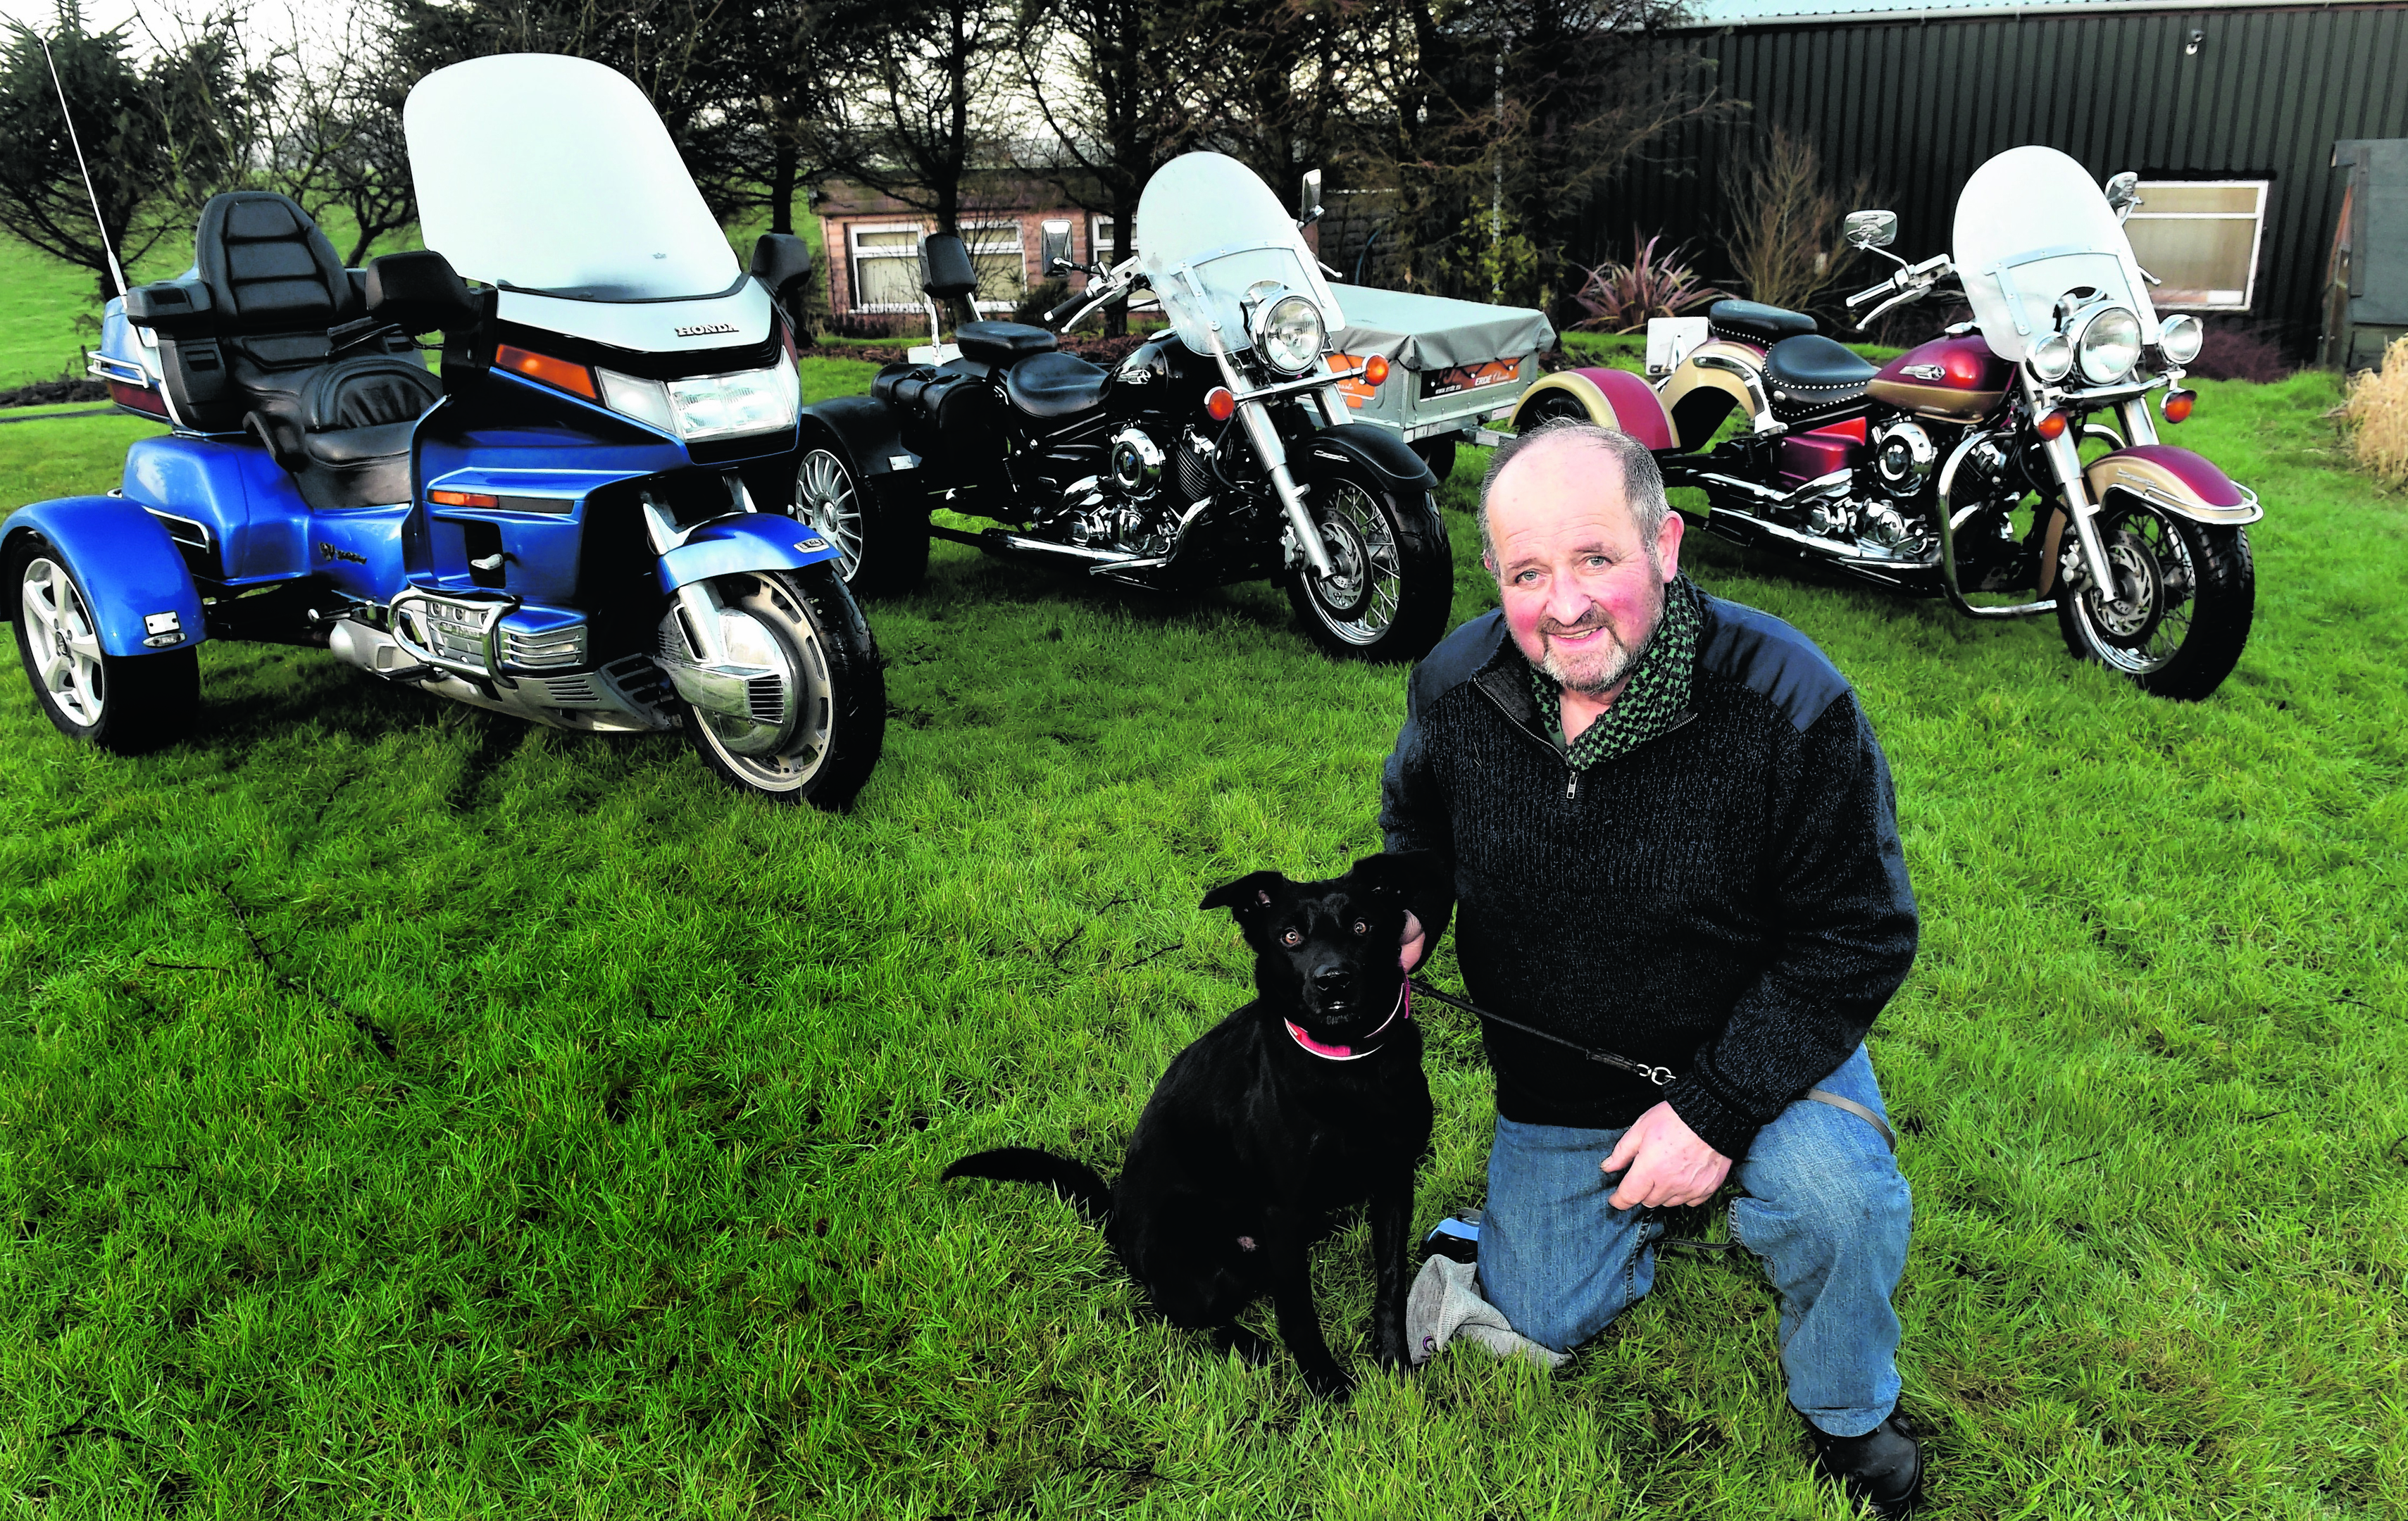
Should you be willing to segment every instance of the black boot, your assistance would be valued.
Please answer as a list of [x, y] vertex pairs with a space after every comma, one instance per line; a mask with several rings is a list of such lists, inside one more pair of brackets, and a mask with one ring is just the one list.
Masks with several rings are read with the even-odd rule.
[[1839, 1482], [1850, 1500], [1869, 1505], [1875, 1515], [1886, 1521], [1901, 1521], [1912, 1514], [1920, 1496], [1923, 1469], [1921, 1449], [1905, 1416], [1896, 1408], [1881, 1424], [1860, 1437], [1835, 1437], [1806, 1422], [1815, 1451], [1815, 1467]]

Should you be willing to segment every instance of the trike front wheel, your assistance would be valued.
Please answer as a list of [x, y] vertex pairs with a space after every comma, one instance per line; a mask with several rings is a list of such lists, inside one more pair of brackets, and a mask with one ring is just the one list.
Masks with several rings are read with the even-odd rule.
[[[721, 603], [720, 637], [730, 663], [762, 671], [749, 681], [747, 710], [741, 715], [712, 710], [681, 701], [684, 733], [703, 762], [723, 780], [781, 804], [806, 802], [829, 811], [847, 807], [866, 782], [882, 752], [885, 710], [882, 672], [869, 627], [831, 562], [798, 570], [727, 576], [711, 582]], [[659, 632], [665, 651], [695, 658], [680, 608], [671, 607]]]

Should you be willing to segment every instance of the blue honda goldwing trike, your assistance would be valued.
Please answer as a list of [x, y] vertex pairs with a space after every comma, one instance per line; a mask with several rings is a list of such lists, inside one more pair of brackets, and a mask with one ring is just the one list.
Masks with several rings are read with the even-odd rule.
[[[521, 54], [478, 59], [430, 74], [410, 93], [404, 117], [426, 247], [347, 270], [299, 205], [267, 192], [221, 194], [201, 213], [194, 271], [108, 302], [96, 366], [119, 406], [170, 425], [132, 448], [117, 492], [31, 504], [0, 523], [0, 595], [40, 703], [64, 734], [128, 753], [175, 740], [199, 710], [198, 643], [215, 637], [322, 646], [376, 677], [566, 729], [682, 732], [719, 776], [773, 799], [843, 807], [863, 786], [881, 751], [886, 703], [871, 633], [838, 572], [838, 547], [756, 501], [783, 503], [798, 447], [799, 383], [789, 308], [810, 264], [800, 239], [767, 236], [740, 268], [648, 102], [626, 78], [584, 59]], [[440, 333], [440, 378], [420, 359], [420, 337]]]

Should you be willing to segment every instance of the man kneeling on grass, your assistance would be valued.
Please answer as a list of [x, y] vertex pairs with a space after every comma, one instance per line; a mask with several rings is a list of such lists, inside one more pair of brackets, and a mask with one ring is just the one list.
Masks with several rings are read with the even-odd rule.
[[[1469, 996], [1485, 1010], [1545, 1035], [1486, 1024], [1498, 1110], [1477, 1250], [1480, 1292], [1519, 1334], [1559, 1353], [1593, 1338], [1652, 1286], [1660, 1209], [1704, 1204], [1733, 1180], [1732, 1236], [1763, 1259], [1780, 1295], [1780, 1361], [1823, 1470], [1885, 1517], [1908, 1514], [1921, 1488], [1922, 1455], [1898, 1407], [1899, 1324], [1890, 1303], [1909, 1245], [1910, 1191], [1895, 1164], [1863, 1036], [1911, 968], [1917, 930], [1886, 763], [1850, 686], [1815, 645], [1778, 619], [1706, 595], [1677, 573], [1682, 530], [1649, 452], [1628, 437], [1584, 423], [1555, 423], [1520, 436], [1495, 453], [1480, 503], [1484, 564], [1498, 581], [1502, 609], [1456, 629], [1412, 674], [1407, 721], [1385, 770], [1382, 821], [1390, 851], [1436, 850], [1451, 861], [1453, 897], [1434, 897], [1407, 923], [1404, 962], [1415, 966], [1455, 911], [1457, 955]], [[1569, 1048], [1610, 1051], [1674, 1074], [1660, 1087]]]

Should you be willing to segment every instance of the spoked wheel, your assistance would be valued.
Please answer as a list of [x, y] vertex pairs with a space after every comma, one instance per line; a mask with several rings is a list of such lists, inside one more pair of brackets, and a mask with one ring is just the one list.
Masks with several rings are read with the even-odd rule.
[[15, 625], [22, 662], [47, 717], [64, 735], [119, 753], [136, 753], [172, 742], [189, 732], [197, 718], [199, 681], [196, 651], [190, 648], [137, 656], [114, 656], [104, 653], [89, 601], [60, 553], [45, 540], [34, 537], [14, 561]]
[[[830, 811], [848, 806], [866, 782], [882, 751], [885, 709], [882, 673], [867, 624], [830, 562], [798, 570], [720, 578], [712, 583], [721, 597], [720, 634], [728, 663], [758, 672], [746, 680], [742, 715], [684, 704], [684, 733], [705, 763], [724, 780], [780, 803], [805, 801]], [[673, 605], [658, 632], [665, 653], [696, 659], [678, 608]]]
[[1325, 580], [1307, 562], [1290, 574], [1289, 597], [1312, 641], [1332, 656], [1390, 661], [1417, 659], [1434, 646], [1444, 630], [1453, 596], [1453, 559], [1442, 520], [1426, 492], [1400, 497], [1383, 481], [1360, 466], [1351, 464], [1317, 477], [1306, 500], [1337, 574]]
[[2112, 598], [2095, 582], [2057, 600], [2060, 633], [2076, 658], [2094, 659], [2132, 678], [2143, 690], [2171, 698], [2195, 700], [2208, 696], [2232, 670], [2243, 647], [2254, 617], [2254, 569], [2246, 532], [2239, 527], [2212, 526], [2159, 510], [2119, 493], [2111, 496], [2099, 517], [2099, 530], [2115, 581]]
[[796, 466], [793, 512], [839, 550], [839, 575], [856, 592], [864, 595], [907, 591], [917, 585], [925, 573], [929, 543], [926, 508], [910, 489], [894, 485], [882, 495], [871, 488], [848, 459], [830, 448], [817, 447], [806, 452]]

